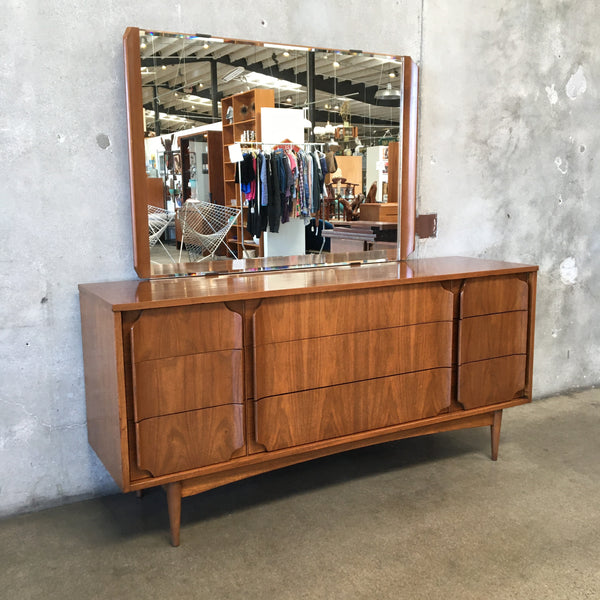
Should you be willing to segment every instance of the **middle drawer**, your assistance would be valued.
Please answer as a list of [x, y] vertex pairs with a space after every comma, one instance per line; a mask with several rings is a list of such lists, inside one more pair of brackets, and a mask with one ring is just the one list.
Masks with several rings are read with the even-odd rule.
[[212, 352], [144, 361], [135, 364], [133, 368], [134, 412], [136, 421], [158, 416], [234, 403], [241, 403], [243, 398], [242, 350], [226, 350], [217, 352]]
[[452, 322], [436, 322], [408, 326], [308, 339], [266, 344], [255, 347], [255, 399], [317, 388], [441, 367], [450, 367], [452, 359]]

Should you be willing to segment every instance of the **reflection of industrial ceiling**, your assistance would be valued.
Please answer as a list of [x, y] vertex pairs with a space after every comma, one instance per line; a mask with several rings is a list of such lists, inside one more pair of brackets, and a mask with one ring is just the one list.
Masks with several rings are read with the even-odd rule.
[[[160, 116], [160, 132], [165, 133], [220, 121], [220, 99], [246, 90], [261, 87], [275, 88], [275, 106], [309, 109], [310, 83], [314, 83], [314, 125], [341, 125], [344, 119], [358, 127], [361, 138], [379, 138], [387, 129], [396, 136], [400, 118], [399, 97], [394, 102], [395, 106], [385, 105], [376, 96], [377, 91], [391, 86], [392, 91], [401, 89], [402, 59], [353, 51], [347, 52], [303, 49], [272, 44], [241, 43], [200, 36], [177, 36], [141, 32], [141, 46], [143, 98], [147, 129], [154, 130], [156, 117]], [[314, 56], [314, 77], [309, 79], [309, 55]]]

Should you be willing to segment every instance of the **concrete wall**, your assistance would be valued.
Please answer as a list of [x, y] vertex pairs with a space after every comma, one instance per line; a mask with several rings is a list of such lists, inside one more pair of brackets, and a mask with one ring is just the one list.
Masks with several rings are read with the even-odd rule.
[[132, 264], [121, 35], [128, 25], [175, 31], [198, 31], [251, 39], [365, 49], [411, 55], [422, 64], [420, 160], [420, 210], [439, 212], [439, 238], [418, 244], [419, 256], [460, 254], [540, 263], [535, 385], [537, 395], [598, 383], [600, 331], [590, 312], [598, 298], [599, 267], [591, 261], [599, 244], [593, 225], [598, 222], [597, 177], [591, 167], [600, 147], [593, 111], [599, 94], [591, 73], [598, 72], [600, 53], [595, 42], [600, 34], [592, 3], [467, 1], [460, 3], [413, 0], [370, 2], [351, 0], [288, 2], [282, 0], [177, 2], [53, 2], [5, 0], [0, 28], [5, 50], [0, 66], [0, 199], [2, 204], [0, 280], [0, 515], [116, 490], [113, 483], [87, 444], [77, 283], [135, 277]]

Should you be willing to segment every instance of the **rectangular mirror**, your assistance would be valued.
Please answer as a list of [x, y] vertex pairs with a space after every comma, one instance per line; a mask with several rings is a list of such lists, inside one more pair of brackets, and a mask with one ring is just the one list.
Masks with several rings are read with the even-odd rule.
[[359, 50], [346, 51], [217, 38], [207, 35], [169, 33], [130, 28], [124, 34], [135, 267], [141, 278], [264, 270], [405, 259], [414, 249], [416, 166], [417, 65], [408, 57], [378, 55]]

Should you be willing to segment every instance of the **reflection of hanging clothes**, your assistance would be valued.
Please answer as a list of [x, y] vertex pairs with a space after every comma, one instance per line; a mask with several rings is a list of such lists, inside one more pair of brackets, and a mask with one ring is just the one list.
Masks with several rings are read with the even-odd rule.
[[244, 154], [240, 169], [241, 173], [240, 175], [241, 189], [243, 193], [247, 195], [251, 194], [252, 184], [256, 179], [256, 173], [254, 169], [254, 156], [250, 153]]
[[268, 191], [269, 195], [268, 202], [268, 216], [269, 232], [278, 233], [281, 217], [281, 198], [280, 191], [279, 166], [275, 154], [272, 154], [267, 161], [267, 165]]
[[316, 152], [312, 152], [313, 171], [312, 184], [313, 185], [312, 196], [313, 200], [312, 205], [312, 211], [317, 212], [320, 208], [322, 186], [324, 181], [324, 177], [322, 174], [320, 164], [320, 160]]

